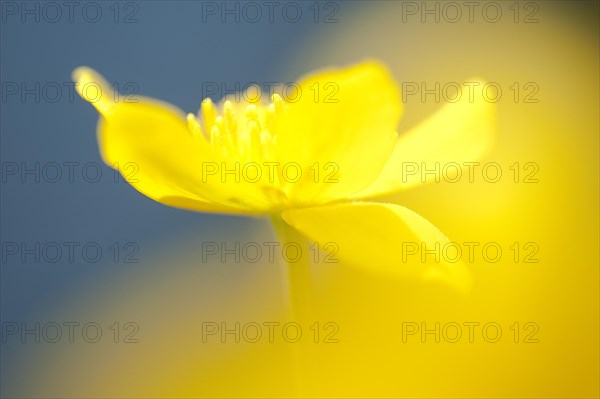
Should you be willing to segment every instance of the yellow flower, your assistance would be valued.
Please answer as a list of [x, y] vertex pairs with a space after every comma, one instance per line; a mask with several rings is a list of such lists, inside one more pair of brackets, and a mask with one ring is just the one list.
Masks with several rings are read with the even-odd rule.
[[[427, 162], [467, 162], [478, 158], [490, 147], [494, 112], [491, 104], [465, 97], [459, 101], [447, 105], [420, 126], [398, 137], [396, 130], [402, 108], [398, 87], [388, 70], [378, 62], [365, 62], [348, 68], [324, 70], [302, 79], [298, 85], [296, 98], [285, 99], [274, 93], [269, 104], [247, 101], [248, 96], [239, 96], [239, 101], [228, 100], [219, 108], [208, 99], [203, 101], [198, 115], [186, 115], [174, 106], [149, 98], [123, 99], [116, 101], [103, 77], [90, 68], [80, 67], [72, 73], [79, 94], [102, 114], [97, 128], [100, 150], [106, 163], [119, 169], [127, 181], [143, 194], [166, 205], [196, 211], [271, 217], [280, 232], [297, 234], [319, 243], [337, 243], [337, 258], [374, 270], [427, 279], [437, 278], [465, 291], [470, 285], [470, 276], [464, 264], [442, 260], [426, 267], [417, 256], [408, 261], [401, 241], [410, 239], [431, 249], [449, 240], [423, 217], [400, 205], [367, 201], [371, 198], [401, 190], [421, 183], [420, 175], [402, 176], [403, 162], [407, 160]], [[125, 169], [132, 163], [136, 164], [137, 174]]]

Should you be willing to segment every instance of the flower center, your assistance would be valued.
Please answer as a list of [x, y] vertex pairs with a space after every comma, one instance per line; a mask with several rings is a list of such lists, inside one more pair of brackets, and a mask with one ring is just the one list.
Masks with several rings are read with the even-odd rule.
[[[281, 183], [281, 166], [277, 161], [275, 147], [277, 136], [277, 126], [278, 120], [285, 111], [285, 103], [279, 94], [273, 94], [268, 105], [253, 102], [235, 102], [228, 100], [224, 101], [220, 114], [216, 105], [209, 98], [203, 99], [198, 117], [191, 113], [187, 115], [188, 127], [194, 137], [202, 141], [209, 143], [214, 153], [218, 154], [227, 165], [221, 167], [243, 171], [247, 167], [253, 166], [252, 170], [260, 169], [260, 179], [251, 183], [256, 183], [269, 208], [284, 207], [290, 203]], [[231, 199], [229, 200], [245, 202], [245, 198]]]
[[255, 162], [261, 164], [274, 160], [275, 155], [273, 150], [276, 139], [277, 119], [284, 111], [284, 102], [278, 94], [273, 94], [269, 106], [253, 103], [235, 103], [230, 100], [225, 100], [220, 114], [211, 99], [207, 98], [202, 101], [201, 108], [198, 116], [191, 114], [187, 115], [188, 126], [192, 133], [201, 140], [208, 140], [214, 152], [219, 154], [228, 162], [235, 162], [244, 163]]

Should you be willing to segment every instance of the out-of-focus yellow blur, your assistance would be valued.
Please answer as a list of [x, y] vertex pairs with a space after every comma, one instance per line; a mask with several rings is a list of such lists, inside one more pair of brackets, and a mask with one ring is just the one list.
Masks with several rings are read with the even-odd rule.
[[[280, 329], [288, 321], [282, 299], [281, 261], [253, 263], [200, 262], [199, 241], [260, 242], [276, 240], [267, 223], [256, 221], [256, 231], [181, 236], [179, 244], [157, 250], [145, 273], [117, 274], [115, 279], [84, 288], [76, 301], [60, 310], [66, 314], [94, 315], [94, 320], [134, 320], [139, 327], [137, 344], [58, 345], [24, 359], [19, 371], [36, 379], [36, 394], [136, 397], [328, 396], [347, 397], [599, 397], [598, 149], [598, 5], [554, 2], [520, 3], [519, 24], [514, 22], [508, 3], [501, 3], [505, 16], [497, 23], [486, 22], [476, 10], [473, 24], [465, 17], [458, 22], [422, 23], [419, 15], [402, 15], [403, 2], [381, 2], [374, 6], [342, 7], [339, 23], [319, 27], [281, 67], [292, 77], [312, 68], [376, 58], [388, 64], [405, 89], [454, 82], [462, 85], [470, 76], [479, 76], [502, 87], [499, 103], [499, 138], [496, 148], [481, 164], [496, 162], [503, 172], [498, 183], [487, 183], [477, 168], [473, 184], [464, 178], [457, 183], [434, 183], [384, 199], [415, 209], [463, 247], [465, 242], [479, 243], [469, 266], [476, 282], [473, 294], [467, 300], [435, 287], [412, 285], [337, 264], [315, 264], [314, 315], [300, 322], [304, 338], [295, 345]], [[406, 97], [402, 133], [442, 106], [430, 94], [422, 101], [419, 93]], [[502, 256], [496, 263], [486, 260], [481, 248], [489, 243], [502, 249]], [[240, 322], [240, 343], [234, 333], [222, 335], [222, 326], [233, 329]], [[534, 23], [522, 23], [523, 19], [537, 9]], [[269, 340], [269, 322], [275, 322], [273, 344]], [[254, 344], [256, 324], [260, 325], [262, 337]], [[524, 182], [533, 171], [538, 182]]]

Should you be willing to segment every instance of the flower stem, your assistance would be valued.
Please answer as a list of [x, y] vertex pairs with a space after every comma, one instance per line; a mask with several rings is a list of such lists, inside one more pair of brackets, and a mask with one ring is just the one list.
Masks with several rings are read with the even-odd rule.
[[271, 219], [280, 242], [284, 256], [288, 261], [284, 271], [284, 283], [286, 288], [287, 294], [286, 302], [289, 318], [293, 321], [303, 324], [303, 322], [310, 322], [312, 305], [311, 260], [310, 262], [311, 254], [308, 247], [308, 242], [303, 236], [290, 226], [279, 216], [275, 216]]
[[273, 216], [271, 220], [281, 245], [284, 256], [288, 262], [283, 268], [283, 285], [285, 289], [285, 300], [289, 322], [298, 323], [302, 332], [302, 336], [299, 342], [292, 343], [292, 368], [296, 393], [302, 395], [304, 389], [309, 382], [308, 374], [312, 367], [311, 360], [312, 356], [311, 348], [308, 344], [310, 337], [307, 333], [307, 327], [311, 324], [312, 312], [312, 301], [311, 258], [307, 240], [303, 236], [290, 226], [279, 216]]

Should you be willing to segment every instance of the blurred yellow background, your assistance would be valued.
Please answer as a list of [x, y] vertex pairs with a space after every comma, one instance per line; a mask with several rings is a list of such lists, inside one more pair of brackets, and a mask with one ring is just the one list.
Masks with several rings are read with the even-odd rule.
[[[478, 177], [470, 181], [432, 183], [382, 199], [404, 205], [424, 216], [455, 242], [499, 243], [504, 252], [498, 263], [485, 262], [479, 251], [470, 267], [475, 283], [472, 295], [466, 299], [434, 286], [419, 286], [337, 264], [317, 264], [314, 268], [314, 315], [300, 323], [307, 340], [295, 345], [276, 335], [275, 342], [235, 342], [231, 335], [222, 344], [219, 334], [202, 341], [203, 323], [286, 323], [280, 262], [242, 263], [199, 262], [199, 242], [260, 242], [276, 240], [267, 221], [244, 222], [240, 230], [233, 221], [211, 233], [182, 232], [147, 255], [136, 273], [116, 269], [114, 276], [80, 288], [80, 293], [46, 315], [54, 320], [106, 320], [103, 333], [113, 337], [108, 327], [115, 321], [136, 321], [138, 343], [59, 344], [29, 351], [12, 373], [28, 375], [36, 383], [31, 395], [109, 397], [527, 397], [599, 397], [598, 139], [599, 125], [598, 2], [519, 2], [521, 13], [516, 24], [509, 2], [500, 2], [504, 15], [497, 23], [487, 22], [476, 9], [472, 24], [465, 16], [457, 23], [420, 21], [421, 14], [405, 15], [404, 2], [357, 3], [337, 15], [343, 23], [319, 26], [298, 45], [293, 58], [274, 61], [289, 81], [310, 70], [329, 65], [344, 65], [375, 57], [389, 66], [399, 83], [463, 83], [475, 75], [496, 83], [504, 90], [498, 104], [499, 131], [497, 145], [483, 162], [496, 162], [502, 166], [503, 178], [495, 184]], [[421, 121], [445, 103], [414, 95], [407, 98], [400, 134]], [[435, 335], [405, 334], [411, 324], [432, 329], [440, 322], [440, 343], [435, 343]], [[482, 333], [482, 326], [497, 322], [503, 335], [493, 344]], [[538, 164], [537, 183], [523, 183], [524, 163]], [[327, 322], [335, 323], [337, 343], [323, 343]], [[523, 263], [529, 241], [537, 245], [536, 263]], [[452, 344], [453, 331], [451, 322], [462, 326], [462, 338]], [[471, 343], [464, 323], [479, 323]], [[522, 174], [516, 184], [510, 167], [517, 161]], [[319, 343], [312, 343], [314, 331], [308, 328], [319, 321]], [[524, 102], [533, 87], [537, 87], [536, 102]], [[517, 263], [510, 248], [516, 241], [521, 250]], [[525, 16], [536, 10], [535, 23], [523, 23]], [[535, 330], [537, 342], [525, 342], [527, 334]], [[511, 87], [516, 81], [520, 90], [517, 100]], [[520, 333], [515, 343], [515, 322]]]

